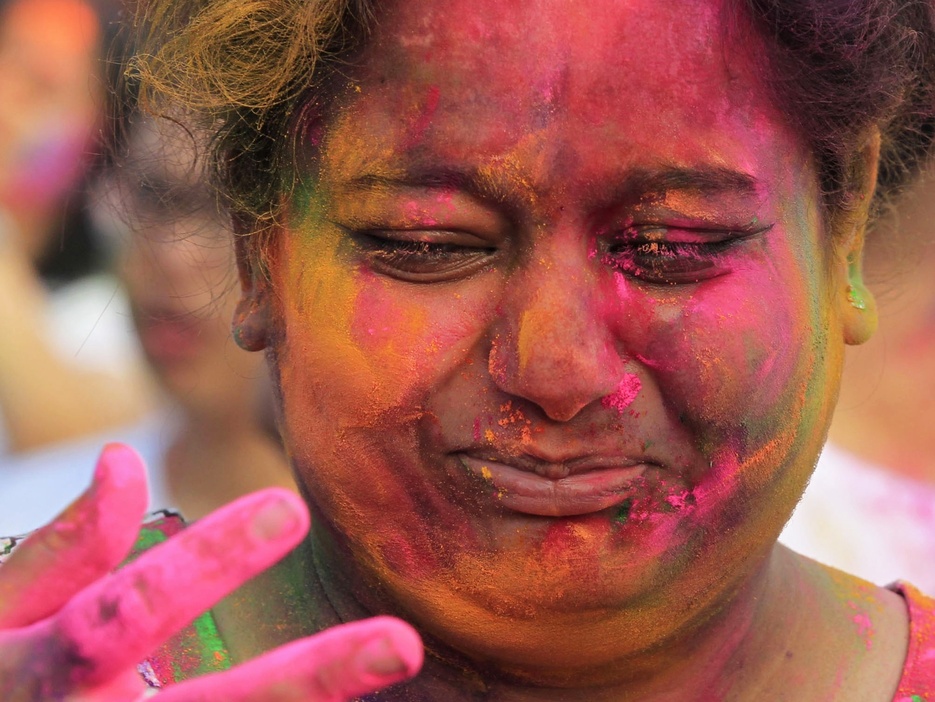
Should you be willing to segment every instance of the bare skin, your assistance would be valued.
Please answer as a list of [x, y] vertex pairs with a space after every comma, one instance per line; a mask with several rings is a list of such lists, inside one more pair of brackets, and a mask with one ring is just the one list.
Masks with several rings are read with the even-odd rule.
[[[282, 556], [302, 535], [307, 525], [304, 509], [290, 493], [270, 489], [234, 504], [112, 577], [106, 574], [129, 549], [146, 502], [142, 468], [131, 451], [115, 446], [105, 451], [95, 477], [95, 486], [53, 524], [34, 535], [0, 571], [0, 690], [8, 700], [43, 700], [64, 695], [69, 699], [132, 700], [142, 690], [134, 663], [196, 613]], [[790, 620], [788, 608], [770, 615], [787, 634], [782, 640], [751, 641], [747, 634], [756, 621], [740, 622], [742, 634], [729, 637], [755, 645], [691, 656], [680, 672], [692, 681], [640, 695], [632, 689], [583, 692], [580, 699], [613, 700], [708, 700], [755, 699], [774, 700], [813, 699], [885, 700], [896, 683], [887, 676], [877, 680], [884, 654], [903, 645], [905, 616], [901, 603], [879, 597], [872, 587], [779, 549], [773, 560], [779, 578], [793, 571], [799, 580], [780, 582], [792, 599], [808, 606]], [[340, 700], [391, 684], [418, 669], [422, 650], [408, 628], [391, 620], [376, 619], [288, 645], [232, 671], [179, 685], [159, 696], [164, 700], [265, 699]], [[275, 578], [291, 565], [288, 560], [242, 590], [217, 610], [237, 658], [243, 660], [270, 650], [282, 639], [291, 640], [298, 632], [296, 612], [283, 613], [284, 628], [270, 621], [269, 609], [236, 607], [252, 598], [283, 594], [285, 585]], [[417, 690], [400, 689], [380, 699], [475, 699], [451, 671], [430, 661]], [[579, 699], [572, 691], [492, 685], [483, 699], [498, 700]], [[835, 630], [851, 627], [855, 601], [870, 614], [874, 631], [872, 645], [844, 646]], [[760, 645], [775, 661], [769, 675], [747, 681], [744, 666]], [[311, 583], [309, 605], [318, 615], [312, 626], [333, 625], [341, 619]], [[796, 676], [798, 657], [820, 655], [826, 666], [804, 680]], [[73, 670], [55, 652], [64, 654], [71, 640], [91, 662]], [[156, 608], [143, 616], [134, 602], [142, 591], [153, 601], [176, 604]], [[117, 620], [97, 620], [103, 600], [118, 597]], [[252, 549], [228, 549], [229, 542], [252, 541]], [[828, 676], [837, 680], [837, 690], [828, 696]], [[31, 656], [35, 662], [26, 668], [20, 663]], [[366, 666], [386, 672], [367, 673]], [[724, 630], [738, 623], [725, 620]], [[302, 562], [301, 551], [290, 558]]]
[[112, 169], [98, 185], [97, 215], [121, 245], [119, 272], [128, 296], [140, 342], [154, 376], [170, 400], [177, 427], [163, 461], [171, 502], [190, 520], [198, 519], [240, 496], [271, 485], [295, 490], [291, 470], [275, 435], [261, 425], [258, 404], [269, 379], [261, 357], [238, 348], [230, 337], [230, 321], [238, 296], [231, 230], [202, 174], [197, 143], [186, 129], [168, 119], [138, 119], [132, 121], [124, 166]]
[[20, 0], [5, 4], [0, 21], [0, 318], [5, 326], [0, 346], [0, 400], [9, 452], [19, 452], [97, 432], [134, 421], [151, 408], [153, 388], [144, 368], [131, 368], [118, 375], [93, 371], [63, 355], [50, 343], [45, 325], [49, 315], [47, 293], [34, 267], [57, 241], [64, 203], [86, 167], [86, 157], [98, 120], [102, 95], [96, 91], [101, 29], [90, 5], [70, 0]]
[[[887, 699], [896, 687], [905, 651], [905, 613], [897, 597], [874, 589], [863, 600], [887, 644], [866, 650], [847, 607], [857, 583], [834, 590], [825, 577], [769, 550], [822, 440], [845, 343], [862, 341], [872, 328], [872, 313], [859, 315], [846, 299], [862, 221], [838, 222], [846, 246], [830, 252], [805, 154], [745, 65], [746, 52], [732, 53], [728, 79], [720, 53], [698, 30], [717, 18], [716, 2], [685, 17], [641, 1], [601, 8], [607, 32], [574, 31], [587, 15], [557, 1], [536, 7], [536, 22], [514, 7], [422, 3], [399, 6], [383, 22], [321, 150], [316, 185], [268, 252], [270, 290], [257, 278], [243, 308], [269, 311], [269, 331], [283, 392], [286, 442], [318, 515], [313, 528], [323, 586], [342, 617], [401, 610], [441, 644], [428, 644], [438, 657], [487, 661], [478, 690], [461, 691], [463, 678], [444, 694], [456, 700], [484, 691], [493, 699], [655, 699], [677, 690], [688, 699], [800, 696]], [[639, 515], [623, 522], [598, 499], [594, 510], [558, 484], [575, 463], [645, 466], [632, 491]], [[641, 192], [659, 163], [738, 167], [762, 183], [753, 196], [739, 187], [701, 196], [690, 187]], [[707, 248], [687, 249], [713, 230], [747, 231], [734, 263], [695, 265]], [[641, 47], [660, 42], [684, 50], [681, 74], [658, 81], [670, 57], [633, 62]], [[663, 516], [687, 494], [711, 501], [669, 532]], [[631, 224], [640, 243], [663, 260], [627, 259], [627, 241], [614, 238]], [[726, 539], [695, 542], [681, 529], [695, 520]], [[417, 695], [452, 675], [430, 669], [407, 693]], [[463, 52], [477, 26], [491, 55]], [[771, 487], [758, 494], [759, 459], [770, 461]], [[826, 344], [821, 330], [832, 330], [821, 359], [809, 357], [810, 339]], [[627, 404], [613, 394], [625, 383], [640, 390]], [[461, 465], [492, 486], [489, 493], [458, 471]], [[775, 654], [789, 650], [792, 662], [777, 671]], [[513, 477], [531, 469], [555, 483]], [[697, 91], [693, 85], [726, 85], [727, 93]], [[610, 85], [620, 99], [595, 100]], [[513, 42], [516, 25], [525, 28], [522, 47]], [[737, 508], [744, 517], [721, 522]]]
[[0, 405], [3, 409], [4, 430], [10, 452], [24, 451], [90, 434], [137, 419], [151, 408], [152, 382], [142, 367], [120, 377], [90, 370], [63, 358], [49, 343], [44, 321], [47, 317], [47, 293], [36, 277], [32, 262], [11, 242], [0, 242], [0, 317], [4, 324], [3, 342], [0, 346]]

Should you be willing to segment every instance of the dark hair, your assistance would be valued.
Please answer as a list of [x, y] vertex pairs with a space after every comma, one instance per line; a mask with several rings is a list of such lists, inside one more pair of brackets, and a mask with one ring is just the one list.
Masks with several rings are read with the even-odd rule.
[[[377, 7], [376, 0], [147, 0], [137, 20], [141, 52], [129, 71], [141, 80], [143, 105], [154, 106], [164, 100], [177, 101], [199, 112], [214, 125], [215, 177], [233, 209], [254, 220], [256, 230], [275, 219], [284, 173], [290, 173], [295, 145], [284, 139], [303, 108], [326, 109], [330, 101], [327, 86], [352, 53], [364, 44]], [[769, 78], [776, 103], [809, 144], [815, 157], [826, 211], [829, 216], [852, 207], [852, 189], [860, 175], [863, 148], [874, 127], [881, 131], [882, 147], [876, 204], [891, 200], [915, 175], [931, 147], [935, 114], [935, 29], [931, 0], [734, 0], [764, 39], [769, 61]]]
[[771, 65], [771, 83], [777, 99], [786, 115], [811, 146], [818, 168], [826, 205], [831, 209], [850, 207], [851, 187], [861, 163], [855, 160], [873, 125], [879, 127], [882, 141], [876, 204], [890, 200], [902, 190], [925, 162], [932, 143], [935, 120], [935, 4], [929, 0], [745, 0], [755, 25], [765, 39]]

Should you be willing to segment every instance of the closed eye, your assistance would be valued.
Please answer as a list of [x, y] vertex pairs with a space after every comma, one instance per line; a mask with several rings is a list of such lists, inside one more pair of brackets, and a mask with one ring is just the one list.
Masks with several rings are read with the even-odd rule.
[[410, 282], [440, 282], [468, 276], [488, 265], [492, 256], [496, 253], [496, 248], [456, 242], [467, 238], [459, 232], [398, 230], [365, 230], [349, 232], [352, 241], [366, 261], [375, 271]]
[[[634, 228], [610, 242], [603, 257], [605, 264], [618, 269], [625, 274], [648, 283], [674, 285], [698, 283], [730, 273], [730, 251], [755, 234], [761, 233], [767, 229], [761, 229], [754, 232], [724, 232], [715, 240], [687, 241], [662, 238], [672, 234], [655, 227], [649, 234]], [[715, 235], [707, 230], [687, 234], [708, 237]]]

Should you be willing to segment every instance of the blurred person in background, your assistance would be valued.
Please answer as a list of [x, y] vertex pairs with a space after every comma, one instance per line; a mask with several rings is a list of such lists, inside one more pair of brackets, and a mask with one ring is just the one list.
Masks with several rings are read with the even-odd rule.
[[810, 483], [781, 540], [796, 551], [883, 585], [904, 576], [928, 591], [935, 590], [935, 391], [935, 168], [931, 164], [927, 173], [876, 225], [866, 245], [865, 270], [879, 307], [879, 330], [866, 345], [848, 349], [839, 403], [829, 433], [829, 438]]
[[100, 126], [103, 89], [100, 67], [107, 9], [81, 0], [7, 0], [0, 3], [0, 323], [0, 455], [14, 453], [93, 433], [140, 418], [151, 405], [152, 388], [133, 337], [129, 316], [118, 292], [115, 278], [94, 270], [101, 258], [82, 219], [82, 183], [92, 161], [92, 141]]
[[173, 119], [144, 119], [132, 112], [120, 118], [122, 152], [103, 170], [95, 188], [92, 216], [98, 228], [110, 236], [117, 251], [117, 264], [142, 349], [165, 396], [161, 408], [133, 426], [26, 456], [9, 465], [0, 498], [0, 533], [22, 532], [44, 523], [67, 503], [76, 488], [87, 482], [102, 441], [119, 440], [134, 446], [149, 467], [151, 509], [176, 508], [188, 519], [196, 519], [242, 495], [267, 486], [295, 487], [291, 472], [277, 437], [263, 421], [265, 405], [272, 399], [263, 357], [239, 349], [231, 338], [230, 323], [239, 293], [230, 226], [201, 171], [197, 136]]

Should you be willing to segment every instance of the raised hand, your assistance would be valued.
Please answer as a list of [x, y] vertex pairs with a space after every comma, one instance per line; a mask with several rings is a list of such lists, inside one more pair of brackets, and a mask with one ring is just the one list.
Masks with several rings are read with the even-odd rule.
[[[110, 445], [101, 456], [92, 487], [54, 521], [28, 538], [0, 569], [0, 700], [73, 700], [127, 702], [141, 698], [146, 689], [136, 665], [166, 639], [242, 583], [278, 561], [302, 539], [309, 527], [308, 513], [300, 499], [288, 491], [273, 488], [249, 495], [210, 515], [115, 573], [113, 569], [125, 558], [135, 539], [147, 502], [144, 472], [137, 456], [127, 447]], [[346, 625], [282, 647], [231, 670], [171, 686], [156, 696], [165, 702], [187, 702], [197, 700], [345, 700], [385, 687], [415, 674], [421, 665], [422, 647], [418, 636], [406, 623], [383, 617]]]

